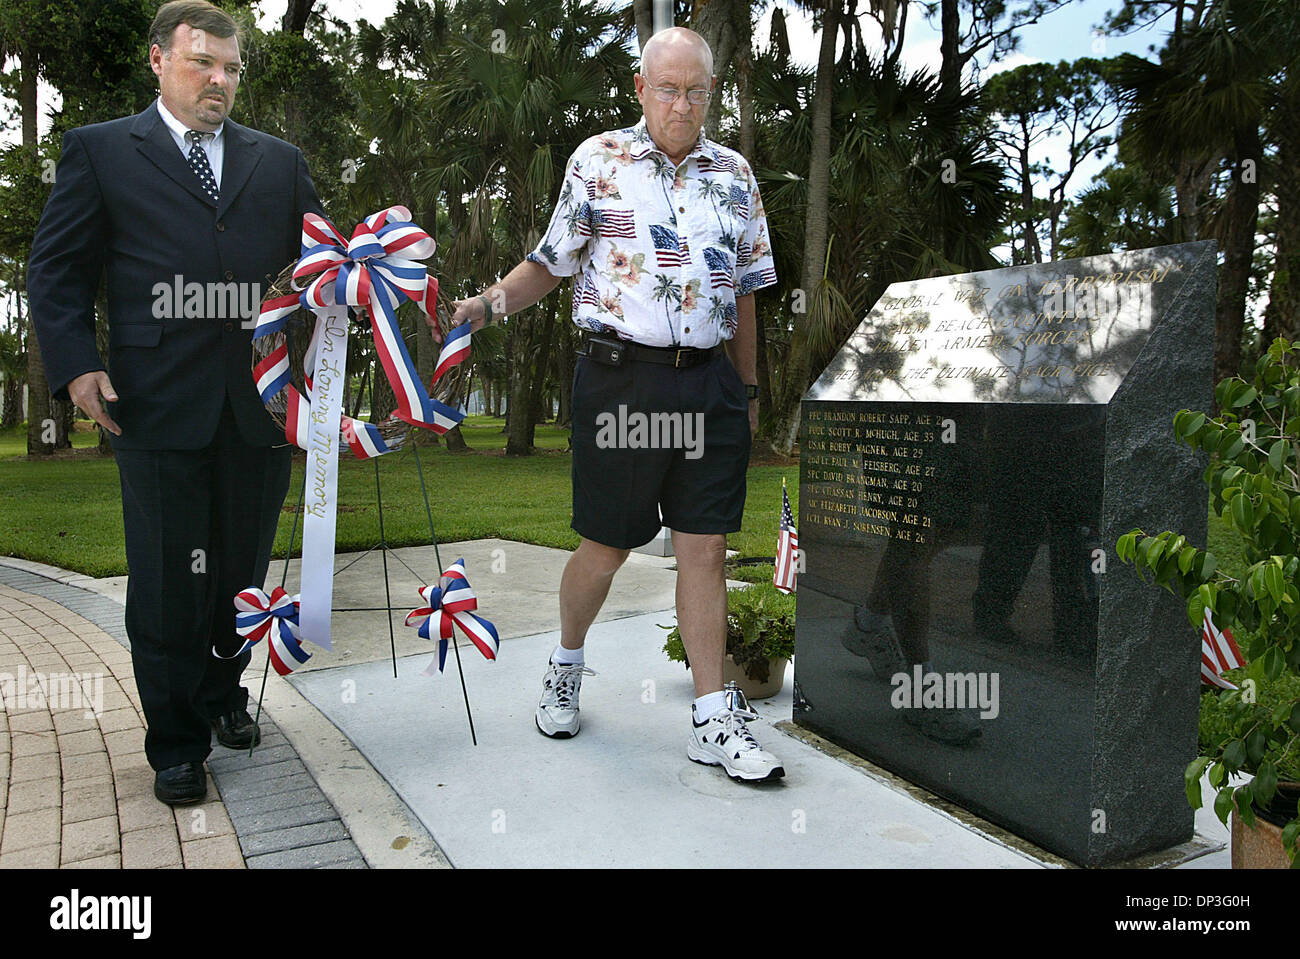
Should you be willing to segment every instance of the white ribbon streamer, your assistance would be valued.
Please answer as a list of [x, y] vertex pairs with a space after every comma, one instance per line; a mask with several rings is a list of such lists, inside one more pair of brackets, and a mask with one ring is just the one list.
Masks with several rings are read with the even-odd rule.
[[331, 649], [330, 629], [336, 531], [337, 483], [341, 410], [345, 393], [348, 326], [347, 305], [319, 308], [312, 340], [315, 356], [309, 438], [306, 465], [300, 600], [300, 633], [302, 638], [326, 649]]

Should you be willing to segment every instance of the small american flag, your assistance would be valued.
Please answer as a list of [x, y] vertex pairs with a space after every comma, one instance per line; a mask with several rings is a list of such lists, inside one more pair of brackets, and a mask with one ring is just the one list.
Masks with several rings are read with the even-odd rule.
[[783, 479], [783, 503], [781, 515], [773, 581], [775, 588], [782, 592], [787, 593], [795, 591], [797, 578], [796, 565], [798, 554], [798, 538], [790, 505], [785, 481]]
[[1202, 636], [1201, 674], [1203, 683], [1226, 689], [1238, 689], [1236, 685], [1223, 678], [1221, 674], [1226, 671], [1244, 665], [1244, 659], [1230, 631], [1226, 629], [1220, 631], [1213, 622], [1211, 611], [1206, 608]]

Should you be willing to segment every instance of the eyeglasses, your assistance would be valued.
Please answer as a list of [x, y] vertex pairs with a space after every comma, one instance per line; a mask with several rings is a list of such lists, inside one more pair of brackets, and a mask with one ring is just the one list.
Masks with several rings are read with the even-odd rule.
[[[664, 103], [675, 103], [678, 98], [683, 95], [683, 92], [671, 87], [657, 87], [647, 82], [645, 86], [654, 91], [657, 100]], [[703, 105], [710, 99], [711, 91], [705, 88], [696, 88], [685, 91], [685, 95], [688, 103], [692, 105]]]

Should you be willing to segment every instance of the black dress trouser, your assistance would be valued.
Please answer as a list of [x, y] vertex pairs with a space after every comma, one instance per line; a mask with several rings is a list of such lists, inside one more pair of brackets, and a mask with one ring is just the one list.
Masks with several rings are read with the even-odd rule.
[[207, 447], [191, 450], [119, 450], [115, 453], [121, 481], [126, 549], [129, 571], [125, 616], [135, 678], [147, 724], [145, 752], [154, 770], [207, 758], [211, 748], [211, 718], [246, 707], [249, 693], [238, 683], [252, 653], [228, 660], [213, 656], [213, 647], [228, 657], [243, 643], [234, 631], [234, 596], [243, 589], [264, 584], [280, 511], [289, 485], [291, 447], [251, 447], [243, 441], [227, 399], [215, 436]]

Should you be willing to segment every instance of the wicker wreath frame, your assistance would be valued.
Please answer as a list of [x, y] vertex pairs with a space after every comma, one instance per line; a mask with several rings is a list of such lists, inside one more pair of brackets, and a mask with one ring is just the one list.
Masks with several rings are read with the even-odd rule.
[[[267, 411], [282, 432], [287, 426], [288, 390], [290, 386], [306, 399], [304, 358], [317, 317], [315, 313], [300, 304], [297, 310], [285, 318], [283, 329], [252, 340], [252, 369], [287, 341], [290, 345], [288, 352], [290, 381], [264, 403]], [[457, 409], [468, 387], [470, 376], [468, 359], [446, 371], [429, 390], [431, 397]], [[404, 445], [414, 427], [390, 411], [379, 421], [369, 421], [392, 452]], [[265, 293], [262, 303], [301, 292], [293, 286], [293, 273], [299, 261], [295, 260], [283, 269]], [[439, 289], [436, 298], [435, 321], [438, 327], [438, 341], [445, 339], [445, 331], [441, 317], [452, 315], [451, 302]], [[375, 377], [387, 375], [376, 357], [372, 357], [369, 374], [372, 405], [375, 395]], [[354, 332], [359, 329], [369, 336], [371, 325], [363, 307], [353, 315]], [[341, 427], [340, 452], [352, 452]], [[358, 371], [349, 369], [349, 377]]]

